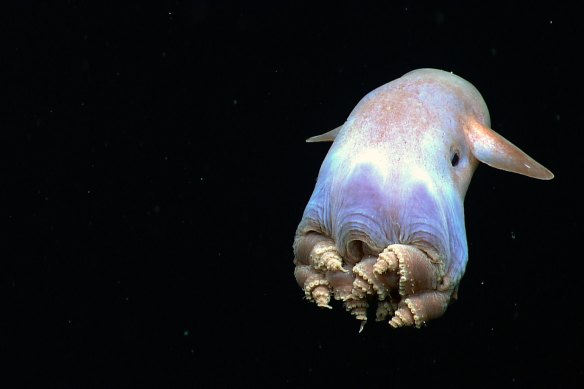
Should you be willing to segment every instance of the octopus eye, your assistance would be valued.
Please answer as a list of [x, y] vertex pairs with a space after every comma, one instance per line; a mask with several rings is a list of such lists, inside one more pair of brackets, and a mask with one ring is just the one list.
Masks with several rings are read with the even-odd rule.
[[452, 154], [451, 159], [451, 164], [453, 167], [457, 166], [460, 160], [459, 153], [458, 151], [454, 151]]

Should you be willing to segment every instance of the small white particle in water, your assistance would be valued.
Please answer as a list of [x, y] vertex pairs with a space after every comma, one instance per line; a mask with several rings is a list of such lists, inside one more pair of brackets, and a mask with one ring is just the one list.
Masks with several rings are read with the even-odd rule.
[[514, 239], [516, 238], [515, 234], [512, 230], [511, 232], [511, 238]]
[[88, 190], [87, 193], [90, 194], [91, 194], [91, 190]]
[[238, 100], [234, 99], [233, 101], [233, 105], [237, 105], [238, 104]]
[[483, 281], [482, 280], [480, 284], [483, 285], [486, 283]]

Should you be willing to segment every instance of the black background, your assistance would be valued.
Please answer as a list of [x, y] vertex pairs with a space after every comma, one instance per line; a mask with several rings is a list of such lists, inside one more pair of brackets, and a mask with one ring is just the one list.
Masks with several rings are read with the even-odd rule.
[[[361, 386], [366, 387], [469, 387], [494, 386], [577, 387], [584, 377], [579, 207], [582, 199], [572, 183], [578, 182], [580, 117], [579, 13], [560, 2], [445, 2], [302, 2], [270, 3], [226, 1], [68, 2], [24, 2], [4, 13], [2, 62], [3, 130], [2, 218], [5, 252], [0, 263], [0, 343], [2, 388], [127, 388], [240, 387], [244, 386], [297, 387]], [[358, 323], [338, 305], [329, 312], [306, 302], [293, 277], [292, 240], [328, 145], [303, 143], [306, 138], [341, 125], [360, 98], [377, 87], [421, 66], [450, 70], [476, 85], [490, 108], [493, 128], [557, 174], [553, 181], [540, 181], [480, 166], [465, 201], [470, 260], [456, 301], [444, 316], [422, 329], [393, 330], [385, 323], [370, 322], [360, 335]]]

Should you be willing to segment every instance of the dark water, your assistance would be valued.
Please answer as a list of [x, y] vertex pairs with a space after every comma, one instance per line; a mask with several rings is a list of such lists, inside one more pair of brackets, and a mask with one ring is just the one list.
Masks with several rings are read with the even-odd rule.
[[[149, 5], [70, 2], [19, 4], [6, 24], [2, 94], [10, 101], [3, 105], [3, 244], [7, 248], [0, 264], [0, 352], [3, 358], [0, 386], [8, 388], [165, 388], [266, 386], [273, 387], [396, 386], [459, 387], [492, 386], [580, 387], [584, 376], [580, 200], [578, 189], [581, 116], [577, 31], [581, 28], [574, 11], [558, 2], [539, 6], [515, 3], [424, 5], [398, 1], [382, 6], [357, 1], [329, 6], [301, 3], [288, 5], [201, 1], [167, 1]], [[374, 88], [421, 66], [454, 71], [478, 87], [490, 109], [493, 128], [552, 170], [557, 178], [546, 183], [480, 166], [465, 201], [470, 260], [456, 301], [444, 316], [422, 329], [393, 330], [385, 323], [370, 322], [360, 335], [357, 323], [337, 304], [332, 311], [320, 310], [305, 301], [293, 278], [292, 239], [328, 145], [303, 143], [306, 138], [339, 126], [360, 98]]]

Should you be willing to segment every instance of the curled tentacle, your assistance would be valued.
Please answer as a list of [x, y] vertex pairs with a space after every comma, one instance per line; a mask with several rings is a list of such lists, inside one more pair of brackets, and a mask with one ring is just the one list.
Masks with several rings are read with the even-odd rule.
[[294, 263], [297, 265], [312, 265], [316, 270], [341, 271], [347, 271], [342, 267], [343, 263], [342, 257], [337, 251], [333, 240], [317, 233], [312, 232], [301, 236], [296, 237], [293, 247], [295, 255]]
[[329, 305], [331, 294], [330, 296], [330, 291], [329, 287], [327, 282], [327, 284], [320, 284], [314, 287], [311, 291], [311, 296], [314, 300], [317, 306], [325, 308], [332, 309], [333, 308]]
[[367, 321], [367, 309], [369, 306], [368, 302], [364, 299], [360, 299], [352, 297], [347, 299], [344, 303], [346, 310], [350, 312], [357, 319], [363, 321]]
[[372, 285], [358, 275], [354, 280], [351, 292], [351, 296], [357, 299], [365, 299], [369, 295], [373, 294], [374, 292]]
[[332, 241], [323, 240], [315, 244], [310, 254], [310, 263], [315, 269], [319, 270], [338, 271], [344, 272], [348, 271], [343, 268], [343, 262], [341, 257]]
[[353, 271], [355, 275], [355, 279], [352, 293], [361, 298], [365, 297], [365, 295], [370, 295], [377, 294], [379, 300], [381, 301], [385, 300], [388, 286], [385, 280], [376, 276], [374, 269], [378, 259], [372, 256], [364, 258], [361, 262], [354, 266]]
[[406, 325], [415, 325], [418, 329], [429, 320], [439, 317], [445, 312], [450, 300], [450, 293], [435, 291], [428, 291], [430, 292], [421, 293], [407, 298], [400, 303], [399, 307], [394, 316], [389, 323], [394, 328], [400, 327]]
[[393, 328], [397, 328], [407, 326], [411, 326], [415, 324], [414, 318], [411, 312], [408, 308], [406, 302], [404, 307], [400, 302], [400, 307], [396, 310], [394, 315], [389, 323]]
[[393, 245], [390, 245], [383, 250], [379, 255], [376, 263], [374, 266], [374, 271], [376, 275], [381, 275], [390, 272], [396, 272], [398, 269], [398, 265], [399, 261], [395, 253], [392, 248]]
[[297, 283], [301, 286], [305, 293], [305, 297], [310, 301], [314, 301], [318, 306], [322, 307], [331, 308], [329, 304], [330, 300], [330, 290], [329, 283], [322, 273], [316, 271], [309, 266], [296, 266], [295, 271], [295, 276]]

